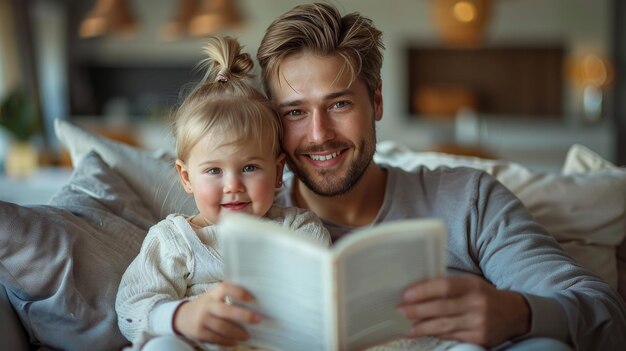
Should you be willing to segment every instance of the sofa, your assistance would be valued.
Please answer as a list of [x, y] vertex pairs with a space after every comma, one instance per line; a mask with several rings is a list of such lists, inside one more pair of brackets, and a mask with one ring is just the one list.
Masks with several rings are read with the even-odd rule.
[[[114, 302], [119, 281], [126, 267], [136, 254], [149, 227], [171, 212], [194, 213], [194, 200], [179, 187], [170, 150], [152, 153], [96, 135], [66, 121], [58, 121], [54, 124], [58, 139], [70, 152], [74, 171], [67, 184], [44, 205], [26, 207], [0, 201], [0, 348], [8, 350], [119, 350], [129, 344], [118, 330]], [[539, 223], [545, 226], [561, 245], [578, 263], [604, 279], [625, 297], [626, 291], [626, 170], [614, 165], [582, 145], [572, 145], [560, 173], [539, 173], [512, 162], [427, 152], [415, 152], [395, 142], [378, 142], [375, 158], [377, 162], [413, 169], [417, 167], [474, 167], [492, 174], [519, 197]]]

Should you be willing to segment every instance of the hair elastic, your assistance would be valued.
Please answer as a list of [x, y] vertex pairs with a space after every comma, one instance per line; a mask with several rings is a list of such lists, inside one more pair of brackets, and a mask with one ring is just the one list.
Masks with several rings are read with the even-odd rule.
[[217, 75], [216, 77], [216, 81], [224, 83], [228, 82], [228, 73], [224, 70], [220, 70]]

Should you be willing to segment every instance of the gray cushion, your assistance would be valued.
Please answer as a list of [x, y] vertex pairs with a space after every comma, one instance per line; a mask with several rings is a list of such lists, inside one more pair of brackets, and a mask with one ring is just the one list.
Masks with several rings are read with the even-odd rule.
[[51, 199], [49, 206], [24, 207], [0, 201], [0, 282], [6, 287], [9, 299], [29, 334], [32, 343], [44, 345], [44, 349], [85, 350], [107, 350], [118, 349], [128, 343], [118, 330], [114, 303], [119, 282], [127, 266], [138, 252], [147, 230], [157, 219], [124, 180], [104, 163], [98, 154], [92, 152], [85, 157], [75, 170], [69, 183]]
[[155, 156], [145, 151], [92, 133], [69, 122], [57, 119], [55, 123], [55, 131], [60, 142], [67, 148], [70, 153], [73, 165], [76, 166], [91, 150], [96, 151], [111, 168], [132, 187], [154, 215], [161, 219], [172, 213], [196, 214], [197, 211], [193, 197], [184, 192], [174, 166], [175, 160], [174, 156], [168, 153]]

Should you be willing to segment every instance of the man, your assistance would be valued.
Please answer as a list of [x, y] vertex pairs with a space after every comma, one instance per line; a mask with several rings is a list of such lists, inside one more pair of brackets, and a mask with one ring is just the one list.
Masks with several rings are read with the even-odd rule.
[[608, 285], [573, 263], [541, 226], [535, 223], [519, 200], [499, 183], [483, 172], [467, 169], [419, 170], [411, 173], [373, 163], [376, 142], [375, 124], [383, 115], [382, 82], [380, 76], [382, 61], [381, 33], [370, 20], [356, 13], [343, 16], [330, 4], [299, 5], [281, 16], [267, 30], [256, 55], [262, 68], [265, 88], [282, 120], [284, 130], [283, 147], [295, 178], [287, 181], [287, 190], [278, 198], [281, 203], [311, 209], [321, 217], [335, 241], [355, 228], [404, 218], [437, 217], [444, 220], [449, 230], [447, 248], [448, 276], [415, 283], [406, 290], [400, 311], [413, 322], [412, 337], [433, 336], [492, 347], [506, 347], [516, 343], [512, 349], [557, 350], [570, 348], [614, 350], [626, 348], [626, 313], [623, 301]]

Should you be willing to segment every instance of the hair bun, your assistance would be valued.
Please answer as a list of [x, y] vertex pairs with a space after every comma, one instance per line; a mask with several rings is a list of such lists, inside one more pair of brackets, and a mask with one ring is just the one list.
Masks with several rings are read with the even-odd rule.
[[251, 72], [254, 65], [254, 63], [249, 53], [240, 53], [241, 48], [239, 46], [238, 53], [235, 57], [231, 68], [231, 72], [239, 77], [245, 77], [251, 76]]
[[201, 63], [208, 66], [204, 81], [207, 82], [212, 81], [225, 83], [233, 79], [240, 79], [250, 77], [254, 64], [249, 54], [240, 52], [242, 48], [237, 40], [231, 37], [226, 36], [224, 37], [210, 37], [207, 42], [204, 48], [204, 52], [208, 57]]

